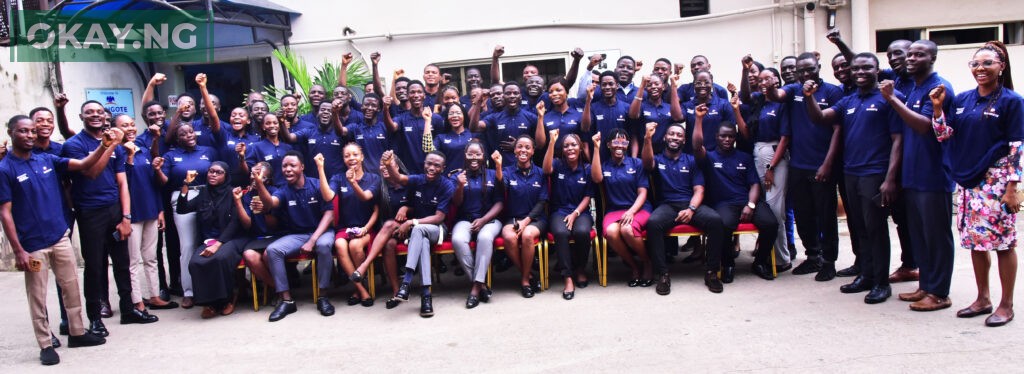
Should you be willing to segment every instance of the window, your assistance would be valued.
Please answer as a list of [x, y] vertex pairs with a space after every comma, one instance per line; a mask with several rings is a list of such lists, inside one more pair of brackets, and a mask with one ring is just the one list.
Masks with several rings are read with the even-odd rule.
[[440, 64], [440, 71], [442, 75], [447, 74], [451, 75], [451, 81], [449, 84], [459, 89], [460, 95], [464, 95], [468, 94], [468, 87], [465, 82], [465, 78], [468, 70], [475, 68], [480, 72], [483, 82], [481, 87], [489, 87], [490, 83], [490, 63], [469, 63], [460, 63], [456, 65]]
[[951, 46], [965, 47], [972, 46], [979, 46], [988, 41], [995, 40], [1002, 40], [1003, 32], [1003, 24], [991, 24], [989, 25], [963, 26], [939, 28], [930, 28], [926, 29], [924, 37], [934, 42], [941, 48]]
[[883, 30], [876, 31], [876, 52], [886, 52], [889, 45], [894, 41], [902, 39], [907, 40], [914, 41], [922, 39], [922, 34], [925, 29], [918, 29], [913, 29]]
[[705, 15], [709, 14], [709, 0], [679, 0], [680, 8], [680, 17], [689, 17]]
[[[515, 81], [522, 83], [522, 70], [528, 65], [536, 66], [542, 77], [548, 82], [557, 77], [564, 77], [568, 67], [568, 53], [554, 53], [541, 55], [523, 56], [503, 56], [499, 61], [501, 78], [503, 82]], [[475, 68], [480, 71], [483, 83], [481, 87], [489, 87], [493, 83], [490, 74], [490, 60], [478, 59], [478, 60], [438, 63], [441, 73], [451, 75], [451, 84], [460, 90], [460, 96], [468, 93], [465, 81], [466, 73], [470, 68]]]
[[502, 80], [506, 82], [515, 81], [522, 83], [522, 73], [524, 68], [528, 65], [532, 65], [537, 67], [540, 76], [544, 77], [546, 84], [556, 78], [565, 76], [567, 67], [565, 58], [557, 58], [555, 59], [539, 59], [523, 61], [509, 62], [502, 62]]

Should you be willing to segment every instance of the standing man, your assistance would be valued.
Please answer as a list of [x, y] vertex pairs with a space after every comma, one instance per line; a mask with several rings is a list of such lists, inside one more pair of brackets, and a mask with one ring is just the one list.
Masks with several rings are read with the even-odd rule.
[[[677, 94], [681, 103], [685, 103], [691, 101], [696, 94], [694, 84], [695, 86], [696, 77], [699, 72], [704, 71], [710, 72], [711, 66], [707, 58], [702, 55], [696, 55], [691, 59], [690, 68], [691, 73], [694, 79], [694, 82], [684, 84], [678, 87]], [[725, 88], [717, 84], [713, 84], [712, 97], [719, 98], [728, 101], [729, 98], [728, 93]]]
[[43, 365], [53, 365], [60, 362], [52, 342], [46, 307], [48, 280], [47, 270], [52, 269], [59, 285], [63, 291], [61, 297], [66, 308], [69, 322], [69, 347], [104, 345], [105, 339], [85, 329], [82, 319], [75, 254], [70, 239], [70, 224], [63, 215], [64, 203], [61, 192], [60, 175], [68, 171], [78, 171], [98, 166], [102, 168], [109, 160], [122, 136], [120, 130], [111, 130], [103, 134], [103, 141], [83, 160], [61, 158], [48, 153], [33, 153], [37, 136], [36, 126], [28, 116], [16, 115], [8, 123], [8, 134], [13, 141], [11, 153], [0, 162], [0, 221], [5, 235], [13, 250], [17, 269], [25, 272], [26, 292], [35, 335], [41, 349], [40, 360]]

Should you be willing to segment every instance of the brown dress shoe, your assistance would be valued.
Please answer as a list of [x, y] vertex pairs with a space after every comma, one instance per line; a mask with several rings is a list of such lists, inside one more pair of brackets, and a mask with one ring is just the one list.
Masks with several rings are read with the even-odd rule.
[[202, 309], [201, 316], [202, 319], [209, 319], [214, 318], [217, 314], [217, 312], [211, 307], [207, 306]]
[[925, 312], [930, 311], [934, 311], [948, 308], [952, 305], [951, 301], [948, 297], [942, 298], [932, 294], [926, 294], [926, 296], [919, 300], [910, 304], [910, 309], [914, 311], [920, 311]]
[[891, 283], [895, 283], [915, 281], [919, 280], [919, 269], [909, 269], [900, 267], [889, 276], [888, 281]]
[[1014, 315], [1012, 311], [1009, 316], [1005, 317], [995, 314], [993, 314], [986, 318], [985, 325], [989, 327], [997, 327], [1002, 326], [1008, 323], [1014, 319]]
[[928, 295], [923, 289], [919, 289], [915, 291], [910, 293], [901, 293], [897, 296], [900, 300], [910, 302], [916, 302], [922, 300]]
[[181, 302], [180, 306], [185, 309], [189, 309], [193, 307], [194, 305], [193, 298], [191, 297], [184, 297]]
[[226, 316], [232, 314], [235, 309], [235, 304], [233, 303], [227, 303], [220, 312], [221, 315]]

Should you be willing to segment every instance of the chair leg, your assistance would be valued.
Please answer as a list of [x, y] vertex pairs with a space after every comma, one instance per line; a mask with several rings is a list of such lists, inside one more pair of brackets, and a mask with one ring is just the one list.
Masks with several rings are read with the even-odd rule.
[[319, 297], [319, 290], [317, 268], [317, 261], [314, 257], [310, 262], [310, 266], [312, 266], [312, 278], [313, 278], [311, 282], [313, 286], [313, 299], [314, 305]]
[[599, 277], [600, 279], [600, 283], [603, 287], [607, 287], [607, 244], [608, 246], [607, 240], [601, 240], [601, 249], [599, 257], [600, 264], [599, 268], [600, 273]]
[[368, 267], [368, 273], [366, 277], [367, 283], [368, 281], [369, 292], [371, 299], [375, 299], [375, 288], [374, 265], [374, 261], [371, 260], [370, 264]]
[[770, 253], [771, 259], [771, 269], [773, 277], [773, 278], [777, 278], [776, 259], [775, 251], [774, 245], [771, 249], [771, 255]]
[[258, 294], [256, 278], [254, 274], [250, 271], [251, 286], [252, 296], [252, 305], [254, 312], [258, 312], [259, 310]]
[[488, 269], [488, 271], [486, 277], [486, 284], [489, 289], [491, 286], [491, 280], [493, 269], [493, 264], [489, 264]]

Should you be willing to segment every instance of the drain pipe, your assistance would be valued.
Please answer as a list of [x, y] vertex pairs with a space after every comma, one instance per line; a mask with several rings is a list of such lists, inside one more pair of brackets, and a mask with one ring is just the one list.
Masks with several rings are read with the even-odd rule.
[[851, 48], [855, 51], [875, 51], [870, 45], [871, 41], [870, 29], [870, 11], [869, 0], [859, 0], [855, 1], [851, 1], [851, 24], [852, 28], [851, 37], [852, 44]]
[[815, 3], [811, 2], [804, 5], [803, 20], [804, 44], [804, 51], [816, 51], [816, 44], [815, 21], [815, 15], [814, 11], [816, 7]]

